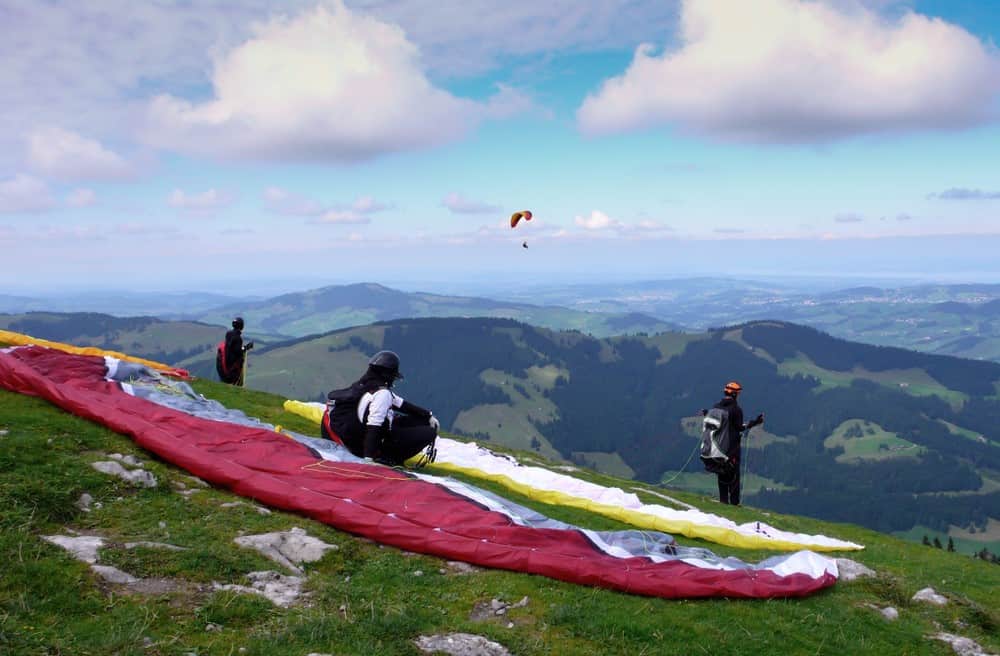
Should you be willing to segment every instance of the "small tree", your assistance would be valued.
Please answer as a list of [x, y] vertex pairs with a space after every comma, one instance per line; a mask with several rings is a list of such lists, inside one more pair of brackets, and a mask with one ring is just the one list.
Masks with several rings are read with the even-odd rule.
[[949, 537], [947, 545], [947, 551], [950, 552], [954, 552], [955, 550], [954, 543], [952, 537]]
[[935, 536], [933, 540], [933, 544], [935, 548], [941, 549], [942, 545], [939, 539]]
[[925, 533], [922, 540], [922, 544], [925, 546], [931, 546], [930, 540], [929, 539], [927, 535]]

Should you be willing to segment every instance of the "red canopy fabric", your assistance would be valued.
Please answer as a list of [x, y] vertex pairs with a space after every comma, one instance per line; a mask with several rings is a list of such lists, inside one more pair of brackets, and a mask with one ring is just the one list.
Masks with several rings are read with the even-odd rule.
[[806, 596], [835, 583], [836, 577], [828, 572], [816, 577], [798, 573], [782, 576], [768, 569], [724, 570], [703, 568], [681, 561], [656, 562], [647, 558], [616, 558], [597, 549], [581, 531], [525, 527], [433, 483], [415, 479], [402, 472], [377, 465], [329, 462], [316, 458], [306, 447], [274, 431], [199, 418], [129, 395], [116, 382], [105, 380], [105, 360], [37, 347], [23, 347], [0, 353], [0, 387], [43, 398], [63, 409], [133, 438], [136, 443], [159, 457], [211, 483], [271, 506], [306, 515], [342, 530], [400, 548], [484, 566], [542, 575], [565, 581], [666, 598], [720, 597], [763, 598]]

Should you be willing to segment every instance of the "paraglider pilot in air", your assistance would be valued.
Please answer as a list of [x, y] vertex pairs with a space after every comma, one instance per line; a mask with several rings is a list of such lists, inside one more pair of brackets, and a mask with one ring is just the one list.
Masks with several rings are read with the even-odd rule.
[[329, 392], [321, 428], [323, 437], [341, 443], [354, 455], [396, 466], [426, 449], [428, 461], [433, 461], [435, 441], [440, 422], [430, 411], [405, 400], [391, 389], [394, 382], [403, 377], [399, 370], [400, 361], [398, 355], [391, 351], [379, 351], [370, 360], [366, 372], [349, 387]]
[[[705, 416], [702, 452], [702, 458], [707, 470], [717, 474], [720, 503], [740, 505], [741, 482], [740, 478], [741, 442], [743, 433], [764, 422], [764, 414], [760, 414], [748, 423], [744, 423], [743, 411], [737, 400], [742, 388], [739, 382], [733, 381], [725, 385], [723, 398], [713, 406], [712, 410], [701, 410]], [[713, 448], [722, 451], [718, 453], [712, 453]]]
[[243, 386], [245, 378], [245, 370], [246, 352], [254, 348], [254, 343], [250, 341], [244, 344], [242, 337], [242, 331], [244, 327], [244, 321], [242, 317], [236, 317], [232, 322], [232, 329], [227, 332], [223, 341], [219, 343], [217, 347], [216, 368], [220, 381], [237, 386]]

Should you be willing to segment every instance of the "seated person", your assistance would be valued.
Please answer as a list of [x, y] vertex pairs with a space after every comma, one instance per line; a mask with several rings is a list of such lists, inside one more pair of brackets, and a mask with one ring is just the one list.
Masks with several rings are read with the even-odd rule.
[[398, 465], [432, 446], [436, 438], [439, 422], [429, 411], [405, 400], [391, 390], [394, 381], [403, 377], [399, 372], [399, 357], [393, 351], [381, 351], [372, 357], [364, 375], [347, 388], [330, 391], [321, 426], [322, 436], [341, 443], [354, 455], [371, 459], [387, 464]]

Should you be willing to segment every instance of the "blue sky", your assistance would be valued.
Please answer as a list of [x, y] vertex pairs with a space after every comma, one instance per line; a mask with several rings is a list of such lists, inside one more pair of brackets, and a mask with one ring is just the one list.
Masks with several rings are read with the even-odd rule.
[[[0, 292], [64, 288], [207, 289], [249, 285], [298, 287], [368, 280], [456, 285], [507, 276], [513, 284], [542, 277], [562, 281], [694, 276], [817, 275], [1000, 282], [1000, 124], [1000, 1], [640, 0], [513, 2], [471, 0], [456, 8], [412, 0], [191, 2], [135, 3], [125, 0], [85, 3], [0, 1], [0, 249]], [[523, 208], [535, 218], [511, 231], [507, 218]]]

